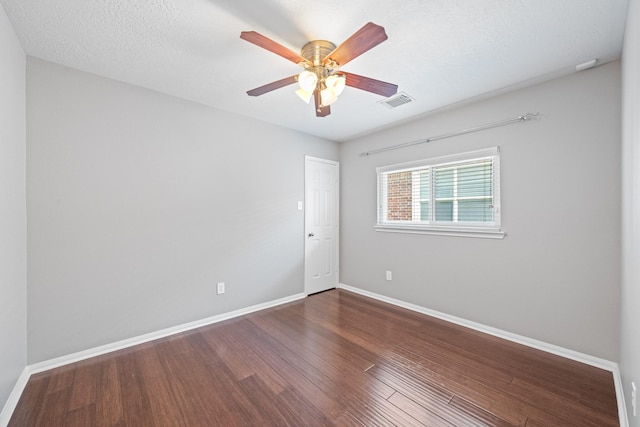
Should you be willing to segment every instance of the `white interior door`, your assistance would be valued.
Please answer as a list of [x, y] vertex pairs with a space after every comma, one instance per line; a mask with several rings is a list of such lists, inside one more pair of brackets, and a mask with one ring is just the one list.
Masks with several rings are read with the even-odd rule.
[[339, 213], [339, 164], [333, 161], [305, 156], [305, 291], [307, 295], [337, 287], [338, 283]]

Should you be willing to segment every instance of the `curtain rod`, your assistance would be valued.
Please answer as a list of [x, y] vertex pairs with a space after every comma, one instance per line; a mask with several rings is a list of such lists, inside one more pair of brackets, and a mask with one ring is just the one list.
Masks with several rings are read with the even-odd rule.
[[360, 153], [359, 156], [364, 157], [379, 153], [393, 150], [430, 142], [437, 140], [448, 138], [501, 126], [521, 122], [532, 120], [538, 117], [539, 113], [527, 113], [527, 114], [512, 118], [500, 121], [477, 126], [428, 138], [404, 143], [396, 145]]

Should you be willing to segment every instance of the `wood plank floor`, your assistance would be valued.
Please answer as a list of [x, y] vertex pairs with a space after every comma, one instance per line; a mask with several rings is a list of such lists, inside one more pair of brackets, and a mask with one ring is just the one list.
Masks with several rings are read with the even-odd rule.
[[333, 425], [360, 426], [619, 426], [613, 379], [611, 373], [341, 290], [332, 290], [295, 302], [33, 375], [30, 379], [9, 423], [11, 427], [32, 426], [323, 426]]

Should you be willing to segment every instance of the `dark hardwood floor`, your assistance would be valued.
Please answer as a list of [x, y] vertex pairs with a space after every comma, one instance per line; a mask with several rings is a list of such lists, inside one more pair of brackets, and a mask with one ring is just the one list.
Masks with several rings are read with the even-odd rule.
[[611, 373], [344, 291], [335, 289], [287, 304], [34, 375], [29, 381], [10, 422], [11, 427], [32, 426], [306, 426], [344, 425], [363, 426], [618, 426], [617, 405]]

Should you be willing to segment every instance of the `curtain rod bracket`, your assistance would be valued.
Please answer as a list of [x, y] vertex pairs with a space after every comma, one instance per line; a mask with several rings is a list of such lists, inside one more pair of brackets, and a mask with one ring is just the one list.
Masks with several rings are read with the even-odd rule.
[[539, 112], [535, 113], [528, 113], [522, 116], [520, 116], [521, 121], [525, 121], [534, 120], [538, 119], [539, 115]]

